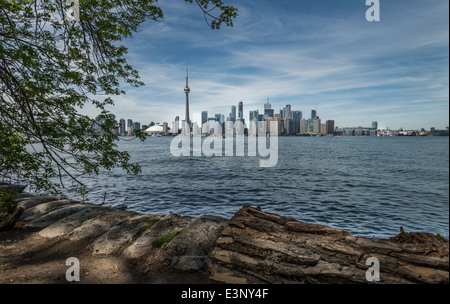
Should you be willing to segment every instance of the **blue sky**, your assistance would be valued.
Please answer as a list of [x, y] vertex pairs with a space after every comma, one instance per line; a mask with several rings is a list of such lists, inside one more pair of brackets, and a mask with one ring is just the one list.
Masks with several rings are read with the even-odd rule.
[[338, 127], [370, 126], [372, 121], [379, 121], [379, 127], [414, 129], [435, 127], [443, 129], [449, 124], [449, 2], [445, 0], [381, 0], [381, 22], [368, 22], [365, 18], [366, 9], [365, 0], [276, 0], [223, 0], [239, 9], [234, 28], [223, 27], [220, 31], [212, 31], [204, 20], [201, 12], [195, 4], [187, 4], [182, 0], [161, 0], [158, 5], [163, 9], [165, 17], [162, 22], [147, 22], [135, 37], [124, 41], [129, 50], [127, 58], [130, 64], [138, 69], [146, 86], [138, 88], [126, 88], [127, 94], [115, 98], [116, 106], [109, 109], [119, 118], [132, 119], [146, 125], [149, 121], [171, 123], [176, 115], [184, 119], [184, 104], [185, 66], [189, 64], [190, 108], [192, 114], [207, 110], [210, 117], [217, 113], [228, 115], [232, 106], [244, 101], [244, 118], [251, 109], [263, 111], [263, 105], [268, 97], [276, 113], [287, 104], [308, 118], [314, 108], [322, 120], [333, 119]]

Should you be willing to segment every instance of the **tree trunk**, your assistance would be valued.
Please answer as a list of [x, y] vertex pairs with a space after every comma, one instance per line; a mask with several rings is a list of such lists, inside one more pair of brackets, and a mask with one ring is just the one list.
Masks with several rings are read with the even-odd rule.
[[[243, 207], [233, 217], [217, 241], [211, 256], [210, 275], [211, 282], [231, 283], [333, 283], [382, 283], [386, 284], [399, 283], [449, 283], [449, 241], [428, 233], [414, 233], [402, 234], [390, 239], [372, 239], [352, 236], [346, 231], [313, 224], [309, 224], [285, 217], [261, 211], [259, 208]], [[370, 257], [379, 262], [379, 275], [377, 278], [377, 266]]]

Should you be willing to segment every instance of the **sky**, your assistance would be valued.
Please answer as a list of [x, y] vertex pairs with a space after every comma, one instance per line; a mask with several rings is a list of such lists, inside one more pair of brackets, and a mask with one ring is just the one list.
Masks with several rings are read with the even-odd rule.
[[125, 87], [126, 95], [114, 97], [115, 106], [109, 109], [117, 118], [132, 119], [147, 125], [150, 121], [171, 123], [177, 115], [184, 119], [185, 96], [184, 92], [186, 64], [189, 68], [190, 106], [191, 118], [202, 111], [208, 111], [209, 118], [219, 113], [228, 116], [233, 105], [244, 102], [244, 118], [252, 110], [262, 111], [268, 98], [276, 114], [289, 103], [293, 110], [303, 111], [303, 117], [309, 118], [313, 108], [323, 121], [334, 120], [337, 127], [371, 126], [372, 121], [378, 121], [379, 128], [429, 129], [433, 127], [443, 130], [449, 123], [449, 2], [445, 0], [380, 0], [380, 22], [368, 22], [365, 16], [368, 9], [364, 0], [240, 0], [223, 0], [227, 4], [238, 7], [238, 16], [232, 28], [224, 26], [219, 30], [211, 30], [198, 7], [180, 0], [160, 0], [159, 5], [164, 13], [164, 21], [145, 23], [132, 39], [123, 40], [128, 49], [127, 60], [139, 73], [146, 86], [137, 88]]

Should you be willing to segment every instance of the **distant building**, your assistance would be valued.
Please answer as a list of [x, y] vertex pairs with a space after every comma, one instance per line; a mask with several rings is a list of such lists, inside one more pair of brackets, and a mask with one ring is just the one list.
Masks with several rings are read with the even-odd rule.
[[271, 133], [270, 126], [271, 122], [276, 122], [277, 126], [277, 131], [276, 129], [277, 135], [280, 135], [281, 133], [281, 126], [282, 128], [281, 119], [281, 115], [279, 114], [275, 114], [276, 117], [270, 117], [266, 119], [266, 132], [267, 134]]
[[270, 102], [269, 104], [269, 99], [267, 99], [267, 101], [264, 105], [264, 110], [268, 110], [272, 109], [271, 106]]
[[307, 120], [303, 118], [302, 118], [300, 122], [300, 132], [298, 133], [303, 134], [304, 134], [308, 133], [307, 124]]
[[133, 136], [134, 134], [134, 128], [133, 124], [129, 126], [128, 125], [127, 131], [127, 135], [129, 136]]
[[334, 135], [335, 125], [335, 121], [333, 120], [327, 120], [326, 123], [326, 135]]
[[161, 135], [165, 133], [164, 130], [164, 126], [159, 124], [156, 124], [143, 131], [149, 135]]
[[239, 102], [238, 109], [238, 118], [239, 120], [244, 121], [243, 112], [243, 102], [241, 102], [243, 101]]
[[120, 119], [119, 124], [119, 131], [120, 135], [125, 135], [126, 131], [126, 123], [125, 119]]
[[236, 116], [236, 106], [232, 106], [231, 108], [231, 112], [230, 115], [231, 121], [235, 122], [237, 117]]
[[300, 122], [302, 119], [302, 112], [300, 111], [293, 111], [292, 113], [294, 124], [294, 132], [295, 134], [299, 134], [300, 132]]
[[326, 124], [327, 123], [321, 123], [320, 131], [320, 135], [324, 135], [323, 136], [327, 135]]
[[254, 111], [249, 111], [249, 120], [252, 121], [255, 117], [258, 121], [259, 111], [259, 110], [252, 110]]
[[133, 130], [141, 130], [141, 126], [140, 122], [134, 122], [133, 125]]
[[313, 118], [313, 133], [320, 134], [321, 128], [321, 121], [319, 117], [318, 116], [315, 116], [314, 120]]
[[274, 117], [274, 109], [265, 109], [264, 111], [264, 115], [266, 115], [268, 117]]
[[316, 110], [312, 110], [311, 113], [311, 119], [314, 120], [314, 119], [317, 115], [317, 111]]

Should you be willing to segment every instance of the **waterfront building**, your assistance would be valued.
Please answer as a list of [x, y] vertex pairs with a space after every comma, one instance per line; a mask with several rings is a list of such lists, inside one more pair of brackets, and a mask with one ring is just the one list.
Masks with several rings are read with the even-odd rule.
[[304, 134], [308, 133], [307, 124], [307, 120], [303, 118], [302, 118], [300, 122], [300, 132], [298, 133], [303, 134]]
[[316, 117], [313, 120], [313, 133], [320, 134], [321, 122], [320, 118], [318, 116], [314, 116]]
[[254, 111], [249, 111], [249, 120], [252, 121], [255, 117], [258, 121], [259, 114], [259, 110], [252, 110]]
[[119, 134], [121, 135], [125, 135], [126, 131], [126, 123], [125, 119], [120, 119], [119, 124]]
[[244, 121], [243, 112], [243, 102], [241, 102], [243, 101], [239, 102], [238, 107], [238, 119], [243, 122]]
[[231, 112], [230, 115], [231, 121], [235, 122], [236, 120], [236, 106], [232, 106], [231, 108]]
[[206, 111], [202, 111], [201, 120], [202, 127], [205, 123], [207, 123], [208, 119], [208, 112]]
[[326, 135], [334, 135], [334, 131], [335, 127], [334, 124], [335, 124], [334, 120], [327, 120], [326, 123]]
[[141, 130], [141, 126], [140, 122], [134, 122], [133, 125], [133, 130]]
[[302, 112], [300, 111], [293, 111], [292, 113], [294, 124], [294, 134], [296, 134], [300, 133], [300, 122], [302, 119]]
[[320, 131], [320, 135], [324, 135], [323, 136], [327, 135], [326, 124], [327, 123], [321, 123]]
[[317, 111], [316, 110], [312, 110], [311, 113], [311, 119], [314, 120], [314, 119], [317, 115]]

